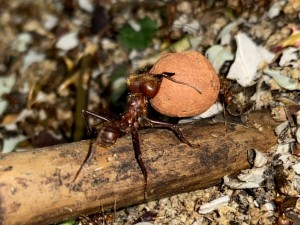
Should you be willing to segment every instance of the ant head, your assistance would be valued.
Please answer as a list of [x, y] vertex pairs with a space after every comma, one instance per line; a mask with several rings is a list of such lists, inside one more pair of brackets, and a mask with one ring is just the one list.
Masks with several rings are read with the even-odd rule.
[[130, 75], [127, 81], [128, 88], [131, 93], [139, 93], [148, 98], [153, 98], [157, 94], [159, 90], [162, 77], [158, 77], [148, 74], [133, 74], [135, 75]]
[[175, 73], [167, 72], [162, 72], [164, 73], [156, 74], [136, 74], [130, 75], [127, 81], [128, 88], [131, 93], [139, 93], [146, 97], [150, 98], [154, 98], [158, 92], [159, 90], [162, 79], [165, 78], [173, 82], [178, 83], [184, 85], [190, 86], [201, 94], [201, 90], [190, 84], [180, 81], [176, 80], [171, 77], [175, 75]]

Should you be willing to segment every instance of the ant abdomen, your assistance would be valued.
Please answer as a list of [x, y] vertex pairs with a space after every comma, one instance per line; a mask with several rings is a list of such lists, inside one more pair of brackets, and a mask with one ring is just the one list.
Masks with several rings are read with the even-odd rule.
[[121, 132], [120, 129], [114, 126], [108, 125], [106, 125], [101, 128], [97, 138], [97, 142], [102, 145], [107, 146], [114, 144], [119, 137], [121, 136]]

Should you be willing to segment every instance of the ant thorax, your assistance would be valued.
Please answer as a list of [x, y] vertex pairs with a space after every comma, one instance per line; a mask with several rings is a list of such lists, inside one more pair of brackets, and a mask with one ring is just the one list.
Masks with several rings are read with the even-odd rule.
[[123, 114], [121, 118], [121, 125], [120, 130], [122, 130], [122, 132], [129, 133], [136, 129], [140, 128], [139, 118], [142, 117], [147, 117], [148, 111], [147, 107], [148, 101], [146, 97], [139, 93], [133, 93], [135, 94], [130, 94], [128, 97], [127, 104], [127, 108], [125, 112]]

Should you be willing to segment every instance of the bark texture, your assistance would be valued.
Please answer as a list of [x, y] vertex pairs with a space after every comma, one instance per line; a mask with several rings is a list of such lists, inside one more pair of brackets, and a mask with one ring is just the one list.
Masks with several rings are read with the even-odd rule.
[[[85, 141], [22, 152], [0, 155], [0, 225], [33, 224], [47, 224], [84, 214], [98, 212], [100, 204], [107, 208], [113, 208], [115, 201], [117, 208], [144, 202], [144, 183], [143, 176], [135, 159], [130, 135], [118, 140], [115, 145], [108, 148], [99, 147], [91, 164], [83, 169], [76, 182], [72, 182], [76, 173], [87, 154], [90, 141]], [[143, 159], [148, 172], [148, 201], [180, 193], [207, 187], [220, 183], [224, 175], [234, 173], [249, 166], [247, 159], [247, 150], [255, 148], [261, 151], [266, 151], [276, 144], [276, 138], [273, 131], [277, 123], [270, 116], [270, 112], [257, 112], [249, 115], [247, 127], [239, 125], [235, 125], [226, 130], [224, 123], [208, 124], [193, 123], [180, 126], [187, 139], [194, 144], [198, 143], [199, 147], [193, 148], [181, 143], [171, 131], [154, 129], [145, 130], [140, 132], [142, 145]]]

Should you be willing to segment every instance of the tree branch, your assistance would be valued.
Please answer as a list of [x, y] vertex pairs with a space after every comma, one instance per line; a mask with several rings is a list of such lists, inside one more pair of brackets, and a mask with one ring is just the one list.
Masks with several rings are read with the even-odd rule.
[[[112, 208], [116, 201], [117, 208], [140, 203], [144, 201], [144, 182], [142, 173], [134, 157], [134, 153], [130, 135], [118, 140], [116, 144], [106, 149], [99, 147], [91, 164], [83, 169], [76, 182], [72, 182], [76, 173], [87, 154], [90, 141], [85, 141], [22, 152], [0, 155], [0, 225], [29, 224], [48, 224], [77, 216], [84, 213], [93, 213], [98, 211], [101, 204], [106, 208]], [[184, 124], [181, 128], [187, 139], [194, 144], [199, 144], [198, 148], [192, 148], [182, 143], [173, 135], [171, 131], [152, 129], [141, 131], [141, 139], [143, 159], [148, 172], [148, 200], [158, 199], [163, 197], [208, 187], [220, 183], [224, 175], [236, 172], [249, 166], [247, 159], [247, 150], [253, 148], [263, 151], [267, 151], [276, 144], [276, 138], [273, 131], [277, 123], [272, 120], [268, 111], [249, 114], [248, 128], [237, 124], [230, 130], [226, 130], [224, 123], [202, 125], [198, 123]], [[262, 131], [256, 129], [257, 125], [261, 125]]]

